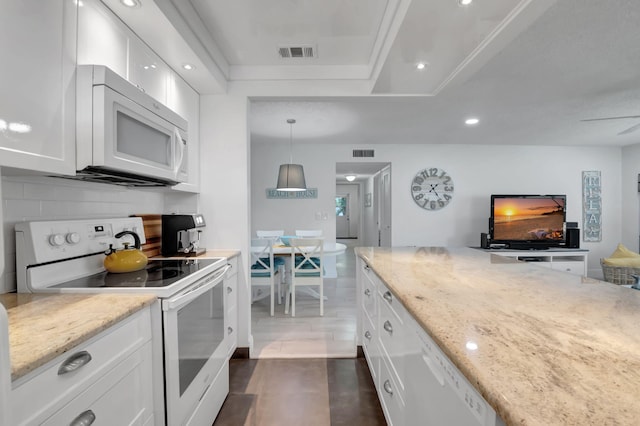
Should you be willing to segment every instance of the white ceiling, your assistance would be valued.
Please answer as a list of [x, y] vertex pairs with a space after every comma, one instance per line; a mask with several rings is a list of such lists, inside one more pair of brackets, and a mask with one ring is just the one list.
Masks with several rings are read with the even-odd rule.
[[[126, 11], [116, 0], [103, 0], [201, 93], [245, 93], [252, 99], [250, 123], [252, 142], [280, 142], [289, 138], [288, 118], [296, 118], [294, 136], [296, 143], [346, 143], [366, 146], [383, 143], [416, 143], [611, 146], [623, 146], [640, 142], [640, 130], [618, 135], [640, 122], [640, 0], [475, 0], [470, 6], [460, 7], [457, 0], [159, 0], [143, 0], [143, 7]], [[285, 46], [312, 46], [317, 58], [281, 59], [277, 48]], [[167, 49], [167, 40], [177, 35], [190, 49]], [[195, 74], [180, 70], [180, 64], [191, 60], [198, 64]], [[632, 118], [585, 122], [581, 119], [636, 115]], [[481, 123], [471, 128], [463, 124], [464, 118], [477, 116]], [[418, 61], [429, 63], [423, 71], [414, 68]], [[162, 15], [162, 19], [139, 19], [143, 16]]]

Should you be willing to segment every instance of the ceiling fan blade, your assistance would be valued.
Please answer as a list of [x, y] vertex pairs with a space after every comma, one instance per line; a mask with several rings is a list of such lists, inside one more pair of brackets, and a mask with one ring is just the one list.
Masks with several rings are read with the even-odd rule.
[[595, 121], [612, 120], [621, 119], [625, 119], [640, 118], [640, 115], [633, 115], [629, 116], [623, 116], [607, 117], [599, 118], [585, 119], [579, 120], [583, 122]]
[[640, 129], [640, 123], [630, 127], [627, 129], [617, 134], [619, 135], [623, 135], [631, 133], [639, 129]]

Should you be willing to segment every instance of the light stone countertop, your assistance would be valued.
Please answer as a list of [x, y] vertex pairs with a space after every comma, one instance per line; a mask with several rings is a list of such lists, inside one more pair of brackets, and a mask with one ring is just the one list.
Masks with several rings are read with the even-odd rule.
[[[640, 386], [640, 291], [624, 288], [605, 282], [553, 270], [469, 248], [356, 248], [356, 252], [375, 272], [508, 425], [635, 425], [640, 423], [640, 404], [637, 399]], [[468, 350], [465, 344], [470, 341], [477, 343], [478, 350]]]
[[89, 339], [136, 312], [156, 301], [155, 295], [140, 294], [15, 294], [0, 294], [0, 302], [7, 309], [9, 324], [9, 340], [11, 364], [11, 376], [13, 381], [25, 375], [65, 352]]

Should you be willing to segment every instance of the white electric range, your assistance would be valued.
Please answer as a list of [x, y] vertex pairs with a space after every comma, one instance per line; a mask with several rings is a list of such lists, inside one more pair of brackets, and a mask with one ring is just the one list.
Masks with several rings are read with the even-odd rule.
[[130, 242], [131, 235], [114, 238], [121, 231], [135, 231], [143, 244], [145, 240], [142, 218], [137, 217], [121, 218], [25, 222], [16, 225], [16, 267], [18, 292], [94, 293], [99, 292], [128, 293], [152, 293], [161, 300], [166, 419], [168, 425], [210, 425], [215, 418], [220, 392], [228, 393], [228, 371], [226, 367], [225, 322], [225, 299], [223, 281], [228, 268], [226, 258], [151, 260], [143, 270], [127, 273], [110, 273], [105, 270], [103, 261], [110, 246], [121, 248], [124, 242]]

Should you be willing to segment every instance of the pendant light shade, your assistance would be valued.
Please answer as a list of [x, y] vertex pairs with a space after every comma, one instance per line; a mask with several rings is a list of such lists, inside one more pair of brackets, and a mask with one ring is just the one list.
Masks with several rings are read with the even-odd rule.
[[282, 191], [306, 191], [306, 183], [304, 173], [303, 166], [299, 164], [293, 164], [292, 157], [292, 144], [293, 146], [292, 129], [293, 125], [297, 121], [293, 119], [288, 119], [287, 122], [290, 126], [290, 160], [289, 164], [284, 164], [280, 165], [277, 184], [277, 190]]
[[306, 185], [304, 173], [302, 165], [296, 164], [281, 164], [279, 170], [277, 186], [277, 190], [284, 191], [306, 191]]

